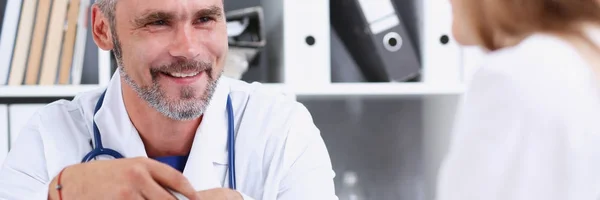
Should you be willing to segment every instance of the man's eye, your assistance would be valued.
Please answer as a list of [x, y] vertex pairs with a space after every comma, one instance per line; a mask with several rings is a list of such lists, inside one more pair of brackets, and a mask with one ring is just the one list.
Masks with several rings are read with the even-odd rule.
[[164, 20], [158, 20], [151, 22], [146, 25], [160, 26], [167, 25], [167, 22]]
[[213, 19], [210, 17], [200, 17], [198, 20], [199, 23], [206, 23], [211, 21]]

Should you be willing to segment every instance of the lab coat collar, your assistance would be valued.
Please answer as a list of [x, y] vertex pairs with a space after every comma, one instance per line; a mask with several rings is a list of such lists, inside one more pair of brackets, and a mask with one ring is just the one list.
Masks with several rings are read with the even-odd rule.
[[[215, 168], [215, 163], [220, 164], [226, 164], [228, 159], [227, 150], [227, 117], [226, 104], [230, 89], [228, 83], [224, 78], [220, 78], [212, 98], [204, 114], [201, 124], [198, 128], [195, 135], [190, 154], [183, 173], [188, 179], [196, 190], [200, 190], [221, 187], [222, 174], [217, 174]], [[108, 86], [103, 105], [94, 117], [101, 135], [104, 147], [113, 149], [123, 154], [126, 158], [141, 157], [147, 157], [143, 142], [137, 131], [131, 122], [123, 101], [121, 83], [121, 79], [118, 69], [113, 76]]]
[[215, 168], [215, 164], [219, 165], [226, 164], [228, 156], [227, 153], [227, 122], [228, 124], [226, 107], [227, 97], [230, 91], [229, 87], [224, 78], [220, 78], [212, 98], [204, 113], [202, 121], [196, 133], [192, 147], [185, 169], [183, 173], [197, 190], [204, 190], [212, 188], [222, 187], [221, 182], [223, 178], [223, 174], [218, 174]]
[[147, 157], [143, 143], [135, 128], [131, 122], [125, 107], [122, 94], [121, 81], [121, 76], [118, 70], [113, 76], [105, 92], [106, 92], [103, 104], [94, 117], [94, 119], [97, 124], [102, 140], [104, 148], [111, 148], [122, 154], [125, 158], [142, 157]]

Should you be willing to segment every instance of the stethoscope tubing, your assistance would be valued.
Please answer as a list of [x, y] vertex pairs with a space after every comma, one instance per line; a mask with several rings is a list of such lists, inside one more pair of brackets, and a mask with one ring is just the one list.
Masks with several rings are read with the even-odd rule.
[[[228, 95], [227, 100], [228, 126], [228, 158], [229, 163], [228, 167], [229, 179], [229, 188], [234, 190], [238, 187], [236, 185], [235, 160], [235, 145], [234, 116], [231, 99], [230, 95]], [[103, 156], [104, 155], [112, 157], [116, 159], [124, 158], [124, 156], [118, 152], [112, 149], [108, 148], [104, 148], [101, 139], [101, 135], [96, 123], [93, 119], [93, 128], [94, 146], [92, 150], [87, 154], [82, 159], [81, 163], [89, 162], [99, 156]], [[104, 91], [95, 105], [95, 109], [94, 116], [101, 107], [103, 103], [106, 91]]]

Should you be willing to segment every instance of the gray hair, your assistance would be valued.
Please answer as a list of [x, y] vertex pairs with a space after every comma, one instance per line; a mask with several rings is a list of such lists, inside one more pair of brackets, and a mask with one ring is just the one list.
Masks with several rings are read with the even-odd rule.
[[96, 0], [95, 4], [99, 7], [102, 13], [109, 19], [110, 23], [111, 23], [115, 22], [115, 18], [116, 2], [118, 1], [114, 0]]

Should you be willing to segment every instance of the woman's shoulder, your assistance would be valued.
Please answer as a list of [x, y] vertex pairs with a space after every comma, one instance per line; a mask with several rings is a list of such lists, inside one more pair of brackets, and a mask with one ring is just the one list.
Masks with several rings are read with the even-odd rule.
[[[589, 65], [584, 61], [575, 48], [561, 38], [552, 35], [544, 34], [535, 34], [528, 37], [518, 44], [514, 46], [495, 51], [487, 55], [481, 70], [490, 70], [502, 73], [510, 74], [516, 76], [515, 78], [522, 78], [530, 80], [535, 79], [545, 79], [549, 78], [561, 80], [572, 78], [571, 76], [582, 76], [589, 75], [591, 71]], [[591, 76], [584, 78], [592, 78]]]
[[536, 34], [527, 38], [517, 45], [490, 53], [485, 58], [480, 69], [474, 76], [484, 76], [492, 74], [496, 77], [500, 77], [524, 89], [538, 90], [545, 89], [551, 90], [552, 93], [563, 94], [572, 92], [574, 88], [596, 90], [600, 90], [600, 80], [598, 82], [596, 73], [591, 67], [579, 54], [576, 49], [567, 42], [555, 36], [543, 34]]
[[469, 85], [469, 90], [467, 95], [477, 98], [483, 94], [494, 93], [503, 98], [496, 101], [513, 101], [516, 107], [521, 108], [525, 107], [542, 112], [554, 112], [559, 109], [569, 110], [569, 106], [590, 106], [588, 108], [599, 107], [596, 102], [600, 102], [600, 82], [594, 72], [573, 47], [561, 39], [550, 35], [536, 34], [525, 39], [518, 45], [493, 52], [487, 55], [480, 68], [474, 75]]

